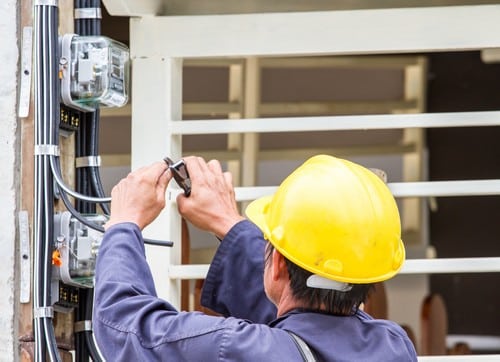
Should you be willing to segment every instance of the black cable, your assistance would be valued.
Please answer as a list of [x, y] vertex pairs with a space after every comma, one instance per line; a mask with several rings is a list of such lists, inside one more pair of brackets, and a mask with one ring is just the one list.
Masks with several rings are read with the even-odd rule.
[[[101, 34], [101, 19], [96, 19], [95, 24], [96, 24], [95, 29], [95, 33], [97, 34]], [[99, 0], [95, 0], [95, 5], [94, 3], [95, 8], [99, 9], [103, 8], [101, 6], [101, 1]]]
[[[79, 118], [80, 120], [78, 129], [75, 132], [75, 157], [77, 158], [82, 156], [83, 148], [82, 143], [82, 138], [81, 133], [83, 132], [84, 114], [83, 112], [79, 112]], [[83, 185], [83, 174], [81, 168], [75, 168], [75, 189], [81, 193], [84, 188]], [[77, 198], [75, 201], [76, 208], [83, 211], [83, 201]]]
[[[99, 155], [98, 148], [99, 132], [99, 128], [100, 110], [96, 109], [92, 114], [91, 125], [89, 128], [90, 135], [89, 133], [90, 139], [89, 154], [96, 157]], [[92, 190], [94, 195], [98, 197], [104, 197], [105, 195], [100, 175], [100, 167], [90, 167], [89, 170], [90, 177]], [[99, 203], [100, 207], [106, 215], [110, 214], [109, 206], [105, 203]]]
[[[75, 360], [79, 362], [82, 361], [88, 361], [90, 356], [89, 350], [87, 347], [84, 331], [75, 331]], [[87, 294], [89, 293], [87, 288], [78, 288], [78, 305], [75, 309], [75, 322], [86, 322], [86, 304]]]
[[35, 98], [35, 166], [35, 236], [34, 241], [36, 274], [34, 284], [34, 304], [35, 360], [44, 362], [48, 355], [52, 361], [61, 361], [57, 348], [51, 312], [51, 276], [52, 266], [51, 262], [54, 232], [53, 227], [54, 201], [53, 196], [53, 183], [49, 159], [48, 151], [53, 143], [52, 122], [60, 117], [58, 85], [58, 42], [57, 29], [58, 7], [36, 3], [34, 8], [36, 26], [35, 41], [35, 71], [36, 75]]
[[[49, 50], [48, 66], [46, 68], [50, 70], [48, 76], [49, 99], [48, 106], [49, 104], [48, 116], [45, 120], [46, 138], [48, 144], [53, 144], [55, 136], [57, 132], [54, 126], [59, 126], [60, 108], [60, 99], [58, 74], [59, 58], [58, 20], [59, 10], [55, 5], [48, 8], [48, 23], [47, 27], [50, 32], [47, 47]], [[44, 278], [46, 283], [44, 304], [47, 306], [52, 306], [52, 293], [51, 289], [52, 275], [52, 256], [54, 236], [54, 199], [53, 176], [51, 172], [49, 155], [44, 157], [44, 178], [46, 182], [45, 189], [45, 201], [46, 213], [45, 218], [47, 222], [45, 253], [45, 263]], [[53, 361], [62, 361], [58, 351], [57, 343], [52, 319], [45, 318], [44, 327], [50, 356]]]
[[[79, 112], [80, 124], [76, 133], [75, 154], [76, 158], [87, 157], [88, 153], [88, 139], [90, 123], [91, 123], [90, 114], [86, 112]], [[101, 361], [99, 354], [92, 356], [86, 339], [84, 333], [80, 332], [75, 334], [75, 358], [76, 362], [80, 362], [89, 361], [89, 356], [94, 361]], [[66, 194], [62, 190], [61, 197], [68, 211], [81, 222], [87, 220], [79, 213], [89, 214], [95, 212], [95, 205], [83, 200], [76, 199], [76, 211], [70, 203]], [[85, 195], [91, 195], [91, 182], [89, 182], [89, 173], [87, 167], [76, 167], [75, 173], [76, 175], [76, 191]], [[88, 290], [79, 287], [78, 292], [79, 299], [77, 308], [75, 308], [74, 317], [77, 322], [86, 320], [86, 305], [85, 301]], [[75, 26], [79, 35], [87, 35], [88, 30], [86, 24], [86, 19], [79, 18], [75, 20]], [[74, 5], [75, 9], [87, 8], [86, 4], [84, 0], [75, 0]]]
[[[87, 219], [80, 213], [74, 208], [66, 193], [61, 189], [59, 189], [60, 193], [61, 200], [62, 200], [66, 208], [72, 215], [74, 217], [83, 224], [92, 229], [100, 232], [104, 233], [105, 231], [103, 227], [92, 222]], [[158, 246], [170, 247], [174, 246], [172, 241], [166, 241], [158, 240], [154, 239], [144, 238], [144, 243], [146, 244]]]
[[[100, 356], [100, 352], [98, 350], [93, 338], [93, 334], [92, 331], [85, 331], [84, 334], [89, 351], [95, 362], [98, 361], [93, 356]], [[86, 320], [91, 321], [92, 319], [93, 306], [93, 302], [94, 290], [89, 288], [85, 301], [85, 316]], [[101, 359], [98, 360], [101, 361]]]
[[[78, 19], [75, 19], [74, 23], [75, 31], [76, 34], [81, 34], [81, 25]], [[82, 0], [74, 0], [74, 10], [79, 9], [81, 8], [81, 4], [80, 1]]]
[[[88, 158], [91, 140], [91, 131], [93, 119], [93, 112], [84, 112], [85, 121], [85, 125], [84, 132], [82, 132], [83, 141], [82, 142], [84, 146], [83, 147], [82, 157]], [[87, 166], [81, 168], [82, 170], [84, 181], [84, 188], [82, 191], [83, 194], [88, 195], [92, 195], [92, 183], [90, 177], [90, 168]], [[94, 203], [85, 202], [83, 212], [87, 214], [91, 214], [96, 212], [96, 208]]]
[[[43, 186], [43, 179], [41, 174], [42, 166], [42, 161], [40, 155], [35, 155], [34, 168], [34, 224], [33, 228], [34, 238], [34, 274], [33, 293], [34, 301], [33, 306], [35, 310], [39, 306], [42, 299], [42, 284], [40, 280], [42, 273], [40, 261], [42, 253], [41, 235], [43, 235], [43, 223], [42, 206], [41, 202]], [[42, 21], [42, 8], [37, 6], [34, 8], [35, 44], [35, 114], [34, 141], [35, 145], [42, 143], [41, 131], [43, 123], [42, 120], [43, 116], [42, 112], [44, 103], [42, 87], [43, 83], [42, 77], [44, 68], [42, 56], [43, 42], [42, 30], [44, 25]], [[44, 333], [40, 319], [35, 318], [33, 322], [34, 326], [35, 350], [35, 358], [39, 358], [46, 355], [46, 348], [44, 338]]]

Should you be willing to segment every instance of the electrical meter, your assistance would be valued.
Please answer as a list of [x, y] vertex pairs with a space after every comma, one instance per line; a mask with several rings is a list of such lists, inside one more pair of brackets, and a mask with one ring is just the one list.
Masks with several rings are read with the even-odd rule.
[[113, 107], [122, 107], [128, 102], [129, 74], [129, 49], [123, 44], [103, 36], [80, 36], [73, 34], [65, 34], [60, 40], [60, 61], [61, 97], [64, 104], [85, 111], [94, 111], [98, 106]]
[[[102, 233], [86, 226], [72, 216], [69, 212], [66, 211], [55, 215], [54, 234], [55, 242], [52, 260], [53, 266], [53, 277], [68, 285], [79, 287], [92, 288], [94, 284], [94, 280], [96, 261], [99, 248], [103, 237]], [[102, 226], [107, 220], [105, 216], [99, 215], [92, 215], [90, 216], [85, 216], [89, 221]]]

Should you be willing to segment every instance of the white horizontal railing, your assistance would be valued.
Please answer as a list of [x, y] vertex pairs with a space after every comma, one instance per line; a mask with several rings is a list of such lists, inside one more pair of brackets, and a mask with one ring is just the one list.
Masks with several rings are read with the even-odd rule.
[[[500, 179], [493, 179], [491, 180], [475, 180], [453, 181], [432, 181], [408, 182], [388, 183], [388, 186], [394, 196], [398, 198], [409, 197], [438, 197], [461, 196], [475, 196], [500, 195]], [[260, 197], [273, 194], [276, 190], [278, 186], [268, 186], [266, 187], [236, 187], [235, 192], [237, 201], [250, 201]]]
[[496, 362], [500, 361], [500, 355], [460, 355], [438, 356], [419, 356], [418, 359], [419, 362], [446, 362], [450, 361], [455, 362]]
[[477, 273], [500, 272], [500, 257], [479, 257], [477, 258], [447, 258], [425, 259], [407, 259], [399, 273], [400, 274], [430, 274], [453, 273]]
[[500, 351], [500, 336], [486, 335], [464, 335], [450, 334], [452, 335], [447, 335], [446, 340], [447, 347], [451, 348], [458, 343], [466, 343], [471, 350], [478, 351]]
[[[477, 258], [447, 258], [425, 259], [407, 259], [404, 264], [399, 274], [403, 275], [414, 274], [436, 274], [459, 273], [477, 273], [500, 272], [500, 257], [479, 257]], [[173, 279], [205, 279], [209, 266], [208, 264], [187, 264], [185, 265], [171, 265], [169, 268], [169, 276]]]
[[[490, 180], [474, 180], [452, 181], [434, 181], [406, 182], [388, 183], [388, 186], [394, 196], [398, 198], [409, 197], [439, 197], [462, 196], [477, 196], [500, 195], [500, 179], [492, 179]], [[276, 190], [278, 186], [262, 186], [258, 187], [235, 187], [236, 201], [250, 201], [263, 196], [272, 195]], [[171, 202], [175, 202], [177, 196], [181, 191], [177, 188], [168, 188], [168, 198]]]
[[297, 132], [353, 130], [397, 129], [414, 128], [472, 127], [485, 126], [500, 126], [500, 111], [486, 111], [484, 112], [460, 112], [438, 113], [398, 114], [363, 115], [334, 116], [298, 117], [282, 117], [229, 120], [225, 119], [170, 122], [169, 127], [173, 135], [217, 134], [254, 132], [258, 133], [275, 132]]
[[392, 193], [396, 197], [436, 197], [459, 196], [477, 196], [500, 195], [500, 179], [493, 179], [489, 180], [474, 180], [452, 181], [433, 181], [409, 182], [389, 183], [388, 185]]

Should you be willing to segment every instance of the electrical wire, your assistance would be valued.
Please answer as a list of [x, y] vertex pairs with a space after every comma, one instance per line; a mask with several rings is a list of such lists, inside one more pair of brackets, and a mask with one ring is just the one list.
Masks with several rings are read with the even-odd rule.
[[[97, 155], [97, 152], [93, 153], [91, 151], [97, 148], [92, 146], [97, 143], [98, 135], [94, 130], [98, 121], [99, 114], [80, 112], [81, 123], [78, 131], [76, 135], [77, 141], [76, 153], [77, 157], [86, 157], [92, 155]], [[105, 361], [97, 347], [93, 338], [88, 338], [93, 336], [93, 331], [82, 331], [75, 336], [75, 346], [76, 362], [88, 361], [89, 355], [94, 362]], [[78, 176], [77, 190], [86, 195], [95, 195], [98, 197], [104, 197], [104, 191], [100, 192], [96, 192], [95, 184], [100, 183], [100, 176], [94, 172], [94, 167], [84, 167], [75, 169]], [[77, 207], [78, 211], [74, 209], [72, 205], [69, 201], [67, 196], [63, 191], [62, 196], [63, 202], [72, 215], [83, 224], [98, 230], [104, 232], [104, 228], [87, 220], [80, 212], [88, 213], [95, 213], [96, 209], [95, 205], [81, 200], [77, 200]], [[92, 304], [89, 308], [88, 298], [93, 298], [93, 290], [79, 289], [80, 298], [79, 305], [75, 312], [75, 321], [84, 321], [92, 319]], [[79, 29], [78, 34], [83, 35], [96, 35], [95, 29], [88, 29], [85, 25], [88, 19], [75, 19], [75, 27]], [[87, 8], [92, 5], [87, 0], [75, 0], [74, 9]], [[99, 202], [102, 210], [109, 215], [109, 209], [105, 202]]]
[[94, 203], [111, 202], [111, 197], [95, 197], [84, 195], [73, 190], [65, 184], [62, 178], [60, 169], [55, 166], [56, 162], [57, 156], [51, 155], [50, 160], [50, 167], [53, 172], [54, 178], [61, 190], [74, 197], [85, 201]]
[[[41, 203], [40, 203], [42, 191], [42, 179], [40, 174], [42, 167], [40, 156], [35, 155], [34, 166], [34, 218], [33, 223], [34, 245], [34, 272], [33, 295], [34, 300], [33, 305], [34, 311], [40, 307], [40, 283], [40, 258], [41, 250], [42, 218]], [[40, 97], [42, 92], [37, 92], [37, 89], [41, 89], [42, 83], [42, 66], [40, 57], [41, 53], [41, 8], [34, 6], [34, 28], [35, 70], [34, 68], [35, 110], [34, 143], [39, 145], [41, 142], [40, 118], [42, 117], [42, 103]], [[43, 335], [42, 326], [39, 319], [35, 318], [33, 322], [34, 326], [34, 331], [35, 347], [34, 354], [36, 358], [44, 355], [45, 349], [45, 345], [42, 339]]]
[[[52, 178], [47, 155], [35, 152], [35, 168], [34, 173], [35, 189], [34, 212], [34, 269], [35, 273], [34, 277], [33, 294], [35, 351], [35, 360], [42, 362], [46, 360], [47, 353], [51, 361], [61, 361], [57, 348], [51, 312], [51, 291], [50, 287], [51, 273], [51, 254], [53, 235], [53, 197]], [[57, 6], [36, 2], [34, 6], [35, 38], [35, 127], [34, 138], [35, 146], [51, 145], [52, 135], [50, 126], [52, 119], [59, 116], [57, 84], [57, 22], [58, 10]]]
[[[85, 331], [84, 333], [86, 342], [90, 352], [91, 356], [102, 356], [95, 342], [92, 331]], [[86, 295], [85, 304], [85, 320], [92, 320], [93, 305], [94, 289], [89, 289]]]
[[[105, 231], [103, 227], [91, 221], [86, 218], [74, 208], [70, 201], [68, 197], [65, 193], [61, 193], [60, 195], [63, 202], [66, 208], [72, 215], [74, 217], [80, 222], [90, 228], [97, 231], [104, 233]], [[159, 246], [172, 247], [174, 242], [170, 241], [167, 241], [144, 238], [144, 243], [146, 244]]]
[[[49, 99], [47, 103], [49, 109], [46, 121], [49, 125], [47, 136], [47, 144], [53, 144], [53, 138], [55, 134], [53, 128], [54, 120], [58, 120], [60, 115], [58, 84], [58, 7], [55, 6], [46, 8], [48, 15], [48, 23], [46, 28], [48, 31], [46, 38], [48, 42], [47, 46], [48, 54], [46, 69], [48, 69], [48, 77]], [[44, 190], [45, 217], [46, 229], [44, 269], [44, 306], [52, 307], [51, 293], [52, 267], [52, 252], [54, 236], [54, 201], [53, 178], [50, 170], [48, 157], [44, 157], [44, 166], [46, 186]], [[51, 361], [62, 361], [57, 349], [57, 343], [55, 337], [54, 327], [52, 319], [44, 318], [44, 329], [48, 346], [48, 351]]]
[[[100, 110], [96, 109], [91, 115], [91, 124], [89, 128], [90, 134], [89, 133], [90, 139], [89, 156], [99, 156], [98, 148], [99, 132], [99, 128]], [[101, 197], [105, 194], [101, 180], [99, 167], [89, 167], [90, 178], [91, 182], [90, 182], [92, 190], [94, 194]], [[104, 213], [108, 215], [110, 214], [109, 206], [105, 203], [99, 203], [100, 206]]]

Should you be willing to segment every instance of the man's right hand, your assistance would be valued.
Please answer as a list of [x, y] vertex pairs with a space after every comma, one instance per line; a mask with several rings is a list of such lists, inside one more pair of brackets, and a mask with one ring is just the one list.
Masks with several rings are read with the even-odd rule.
[[171, 173], [164, 162], [160, 161], [149, 166], [143, 167], [131, 173], [120, 181], [117, 185], [113, 187], [111, 194], [112, 198], [110, 219], [105, 226], [105, 230], [117, 223], [130, 222], [137, 224], [141, 230], [152, 222], [158, 215], [164, 207], [165, 203], [165, 191], [168, 183], [172, 177]]
[[188, 198], [183, 194], [179, 194], [177, 198], [177, 203], [180, 214], [195, 226], [203, 230], [214, 233], [221, 240], [233, 226], [238, 222], [245, 218], [238, 213], [232, 181], [232, 175], [228, 172], [223, 172], [220, 163], [216, 160], [212, 160], [207, 163], [203, 158], [191, 156], [184, 158], [191, 180], [191, 193]]

